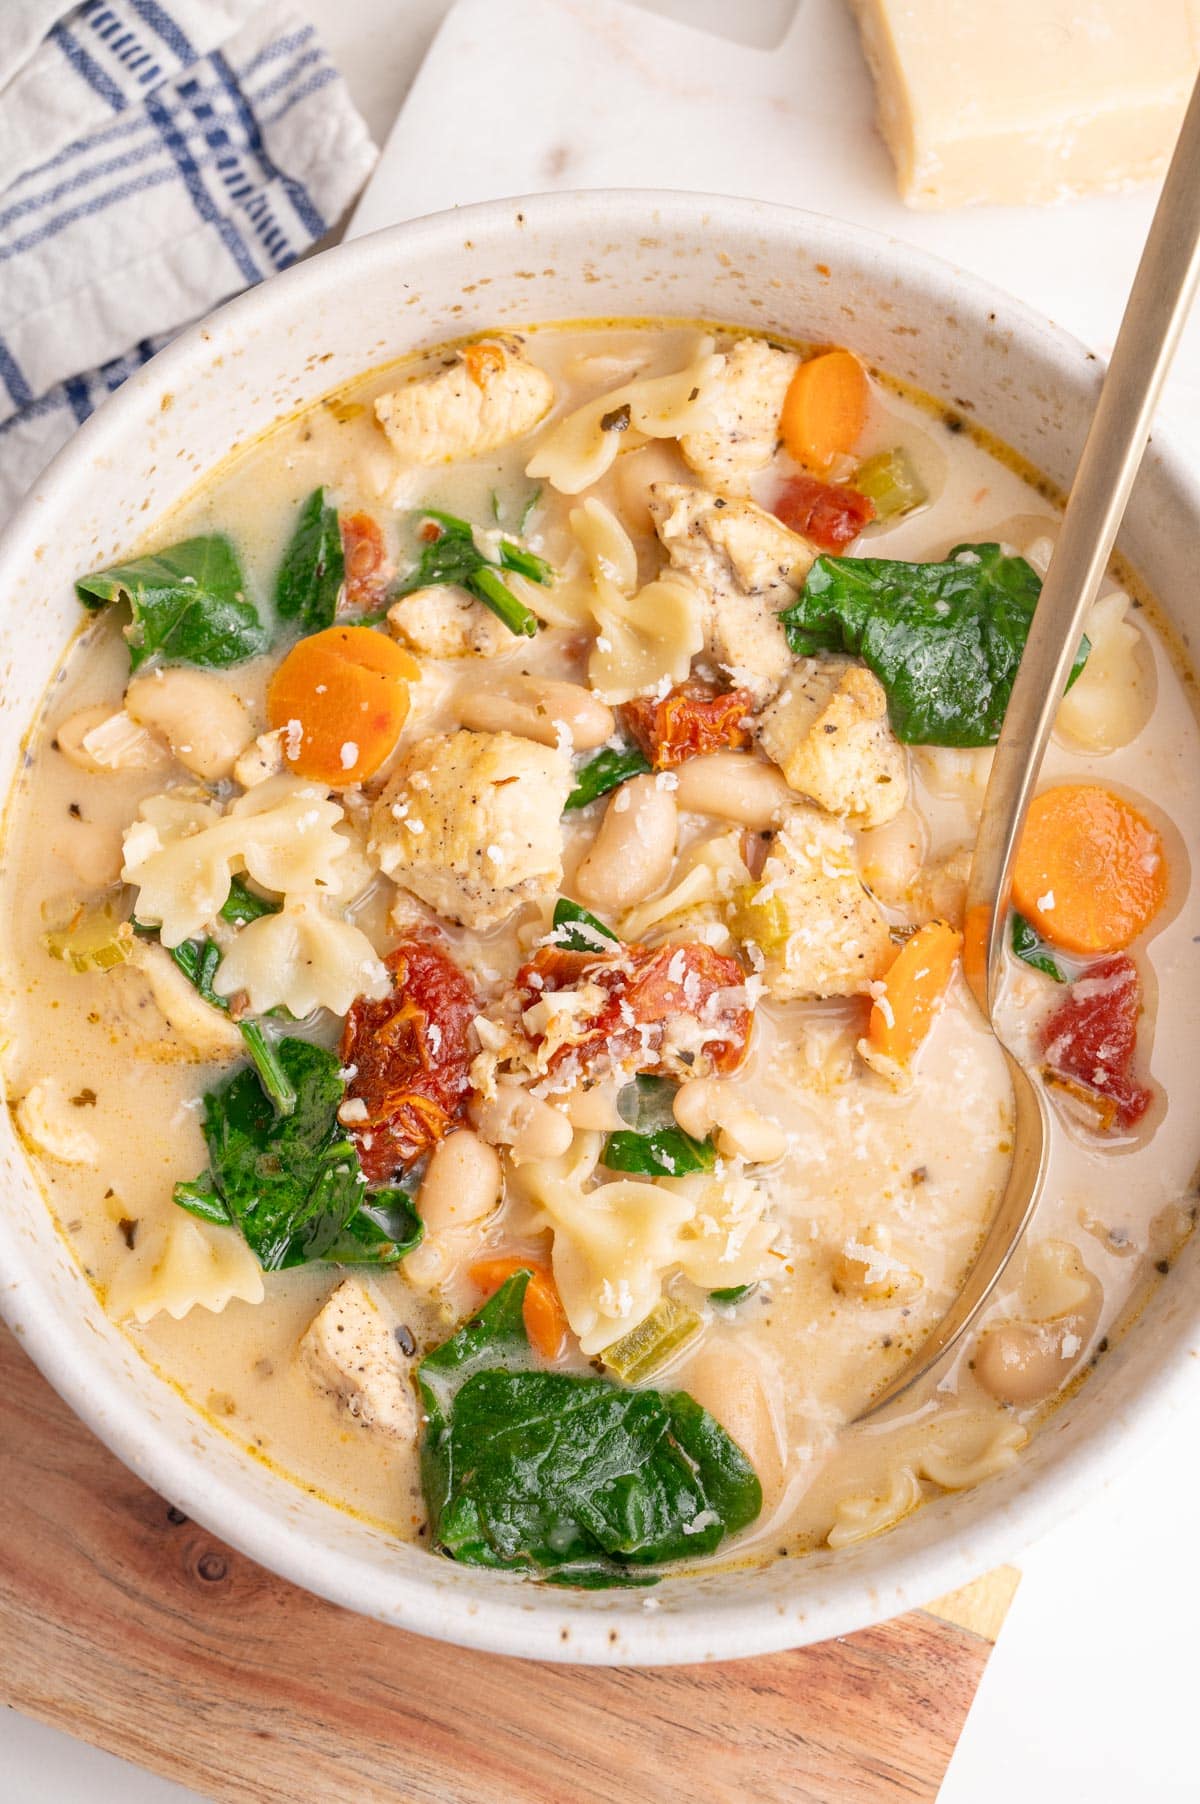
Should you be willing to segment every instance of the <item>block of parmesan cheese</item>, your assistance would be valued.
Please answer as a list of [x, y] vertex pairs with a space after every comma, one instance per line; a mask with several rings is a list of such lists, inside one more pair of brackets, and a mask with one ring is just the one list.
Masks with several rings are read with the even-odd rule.
[[880, 128], [895, 162], [902, 199], [912, 207], [933, 209], [983, 202], [1007, 204], [1045, 203], [1088, 192], [1122, 189], [1152, 178], [1165, 168], [1200, 59], [1200, 0], [852, 0], [876, 88]]

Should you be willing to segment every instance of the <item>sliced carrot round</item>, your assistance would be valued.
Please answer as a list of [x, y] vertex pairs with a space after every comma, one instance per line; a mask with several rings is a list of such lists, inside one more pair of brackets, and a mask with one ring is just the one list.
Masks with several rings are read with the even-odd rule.
[[868, 1042], [877, 1052], [902, 1066], [907, 1066], [927, 1034], [953, 974], [954, 966], [963, 945], [963, 935], [943, 921], [933, 921], [921, 927], [905, 944], [883, 979], [884, 991], [873, 1003], [868, 1029]]
[[519, 1256], [501, 1256], [477, 1262], [470, 1267], [470, 1280], [489, 1298], [516, 1272], [529, 1271], [531, 1275], [523, 1303], [523, 1322], [531, 1344], [544, 1359], [553, 1360], [562, 1352], [568, 1329], [565, 1313], [549, 1268], [539, 1262]]
[[786, 450], [796, 461], [818, 473], [826, 473], [838, 457], [854, 451], [865, 424], [869, 398], [868, 380], [862, 365], [851, 352], [839, 349], [821, 354], [802, 363], [791, 380], [780, 417], [780, 433]]
[[282, 661], [269, 686], [267, 704], [270, 725], [283, 731], [286, 767], [297, 774], [339, 788], [363, 782], [378, 770], [395, 746], [409, 709], [409, 683], [420, 675], [416, 662], [386, 635], [363, 626], [334, 626], [299, 641]]
[[1040, 794], [1032, 803], [1014, 867], [1013, 896], [1016, 907], [1046, 939], [1066, 950], [1086, 954], [1100, 954], [1123, 950], [1148, 927], [1165, 902], [1168, 885], [1167, 865], [1160, 833], [1128, 801], [1102, 784], [1075, 783], [1057, 786]]

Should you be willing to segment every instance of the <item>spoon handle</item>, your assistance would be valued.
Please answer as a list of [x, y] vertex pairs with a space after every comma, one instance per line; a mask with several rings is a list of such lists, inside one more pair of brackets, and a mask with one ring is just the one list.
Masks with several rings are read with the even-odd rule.
[[1154, 409], [1200, 277], [1200, 80], [1193, 91], [1133, 283], [1006, 712], [985, 797], [968, 887], [968, 918], [990, 918], [986, 956], [986, 1009], [990, 1016], [1000, 978], [1013, 863], [1055, 718], [1081, 639], [1088, 610], [1096, 597], [1150, 432]]

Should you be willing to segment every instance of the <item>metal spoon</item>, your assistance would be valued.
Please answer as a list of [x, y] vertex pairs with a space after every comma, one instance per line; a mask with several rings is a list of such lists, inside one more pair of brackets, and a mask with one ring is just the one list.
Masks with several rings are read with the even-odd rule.
[[[1009, 702], [987, 788], [967, 890], [967, 919], [988, 922], [984, 959], [970, 977], [980, 1006], [991, 1024], [1004, 966], [1013, 863], [1058, 708], [1147, 443], [1155, 406], [1200, 278], [1200, 81], [1193, 92], [1129, 297]], [[911, 1359], [859, 1417], [871, 1416], [926, 1375], [977, 1321], [1037, 1209], [1047, 1170], [1051, 1121], [1043, 1089], [1004, 1047], [1015, 1101], [1013, 1160], [1003, 1197], [953, 1305]]]

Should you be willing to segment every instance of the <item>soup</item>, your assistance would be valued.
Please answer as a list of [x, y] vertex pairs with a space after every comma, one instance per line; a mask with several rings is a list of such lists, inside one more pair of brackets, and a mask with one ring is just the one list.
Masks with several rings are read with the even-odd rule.
[[239, 1441], [312, 1491], [452, 1557], [574, 1583], [642, 1582], [696, 1558], [758, 1561], [881, 1532], [932, 1494], [975, 1484], [1009, 1465], [1063, 1389], [1084, 1375], [1188, 1230], [1197, 1134], [1171, 1098], [1199, 993], [1189, 881], [1197, 734], [1185, 675], [1148, 599], [1114, 580], [1095, 606], [1018, 867], [1005, 1031], [1047, 1081], [1058, 1119], [1047, 1200], [976, 1337], [885, 1417], [857, 1420], [953, 1299], [1002, 1190], [1012, 1149], [1005, 1061], [962, 979], [965, 880], [990, 757], [1059, 515], [1030, 472], [843, 350], [812, 352], [730, 332], [656, 323], [557, 327], [441, 348], [330, 396], [232, 457], [121, 566], [80, 576], [88, 618], [46, 700], [10, 805], [4, 866], [7, 1087], [51, 1209], [110, 1313], [153, 1366]]

